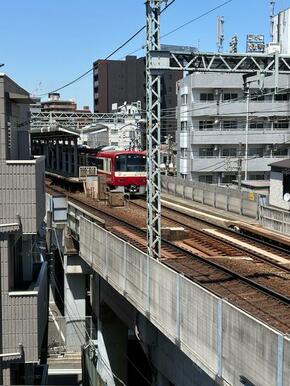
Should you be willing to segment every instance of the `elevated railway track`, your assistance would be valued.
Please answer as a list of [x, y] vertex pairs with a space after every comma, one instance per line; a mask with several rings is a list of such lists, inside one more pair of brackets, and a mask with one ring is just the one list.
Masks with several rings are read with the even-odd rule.
[[[272, 247], [256, 241], [254, 245], [256, 249], [252, 251], [253, 241], [229, 231], [206, 224], [206, 230], [200, 220], [195, 221], [165, 208], [163, 212], [162, 226], [168, 227], [183, 224], [187, 232], [184, 239], [177, 241], [162, 240], [162, 250], [161, 259], [163, 263], [221, 297], [225, 298], [233, 304], [246, 311], [273, 327], [285, 333], [290, 333], [290, 290], [289, 286], [290, 272], [290, 260], [286, 249]], [[144, 204], [140, 201], [129, 202], [126, 208], [113, 208], [84, 196], [84, 194], [68, 192], [61, 188], [54, 186], [47, 186], [48, 192], [65, 193], [73, 204], [103, 221], [103, 225], [106, 229], [145, 252], [147, 252], [146, 227], [146, 213]], [[213, 234], [212, 230], [216, 230], [219, 234]]]

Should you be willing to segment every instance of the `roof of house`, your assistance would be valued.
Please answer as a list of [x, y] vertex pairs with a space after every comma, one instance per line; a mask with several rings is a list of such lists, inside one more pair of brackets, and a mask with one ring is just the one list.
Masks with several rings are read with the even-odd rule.
[[286, 169], [290, 169], [290, 158], [286, 159], [285, 159], [271, 163], [270, 162], [269, 166], [277, 168]]

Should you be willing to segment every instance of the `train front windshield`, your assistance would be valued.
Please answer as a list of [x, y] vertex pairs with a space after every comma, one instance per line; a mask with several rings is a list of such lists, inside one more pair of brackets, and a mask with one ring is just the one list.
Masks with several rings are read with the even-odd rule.
[[125, 155], [122, 155], [116, 156], [115, 171], [124, 172], [145, 172], [146, 170], [146, 157], [145, 155], [133, 154], [129, 154]]

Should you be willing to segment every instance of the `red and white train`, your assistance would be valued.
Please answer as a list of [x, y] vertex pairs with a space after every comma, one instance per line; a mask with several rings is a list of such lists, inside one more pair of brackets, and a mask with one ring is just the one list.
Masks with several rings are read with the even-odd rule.
[[92, 166], [96, 166], [98, 175], [106, 175], [106, 182], [111, 189], [114, 189], [118, 187], [124, 187], [125, 193], [130, 193], [136, 195], [140, 195], [145, 194], [146, 190], [147, 173], [146, 172], [146, 151], [116, 150], [108, 150], [106, 151], [100, 151], [94, 155], [91, 154], [89, 158], [89, 164]]

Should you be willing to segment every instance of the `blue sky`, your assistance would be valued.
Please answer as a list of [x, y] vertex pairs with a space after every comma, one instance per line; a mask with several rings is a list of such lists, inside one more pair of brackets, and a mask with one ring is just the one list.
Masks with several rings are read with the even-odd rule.
[[[1, 70], [30, 92], [41, 94], [59, 87], [81, 74], [90, 68], [94, 60], [105, 57], [145, 23], [145, 11], [144, 0], [113, 0], [109, 1], [97, 0], [0, 0], [1, 6], [0, 41], [0, 63], [6, 63]], [[199, 46], [201, 51], [214, 51], [216, 47], [216, 17], [222, 15], [225, 19], [225, 42], [224, 46], [227, 51], [231, 35], [238, 34], [240, 43], [239, 47], [240, 51], [245, 51], [245, 37], [247, 33], [260, 33], [265, 35], [266, 41], [269, 41], [269, 0], [233, 0], [232, 2], [209, 15], [165, 38], [161, 43]], [[161, 34], [164, 34], [193, 18], [224, 2], [224, 0], [209, 0], [205, 1], [187, 0], [178, 0], [162, 15]], [[62, 97], [76, 100], [79, 107], [89, 104], [92, 108], [92, 74], [60, 92]], [[114, 56], [114, 59], [120, 59], [144, 45], [145, 37], [144, 33]], [[276, 0], [276, 12], [290, 6], [290, 0]], [[145, 52], [141, 50], [134, 55], [142, 56]]]

